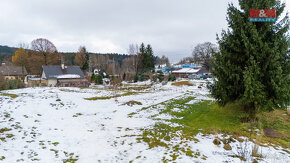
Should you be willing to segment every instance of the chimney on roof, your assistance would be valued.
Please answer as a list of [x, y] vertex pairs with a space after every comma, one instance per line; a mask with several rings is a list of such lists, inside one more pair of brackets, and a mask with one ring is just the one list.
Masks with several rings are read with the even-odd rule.
[[61, 68], [64, 69], [65, 69], [64, 62], [63, 55], [61, 55]]

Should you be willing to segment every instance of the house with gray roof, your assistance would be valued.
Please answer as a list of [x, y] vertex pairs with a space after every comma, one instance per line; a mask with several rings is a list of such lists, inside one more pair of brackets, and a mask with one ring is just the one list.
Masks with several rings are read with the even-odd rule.
[[88, 86], [88, 82], [85, 77], [84, 73], [82, 71], [79, 66], [64, 66], [64, 64], [60, 65], [62, 66], [42, 66], [42, 70], [43, 69], [41, 78], [42, 82], [43, 83], [48, 86], [53, 86], [70, 87], [74, 86], [75, 87], [84, 87]]
[[2, 63], [0, 67], [0, 72], [4, 77], [7, 80], [14, 80], [18, 79], [20, 80], [27, 81], [27, 77], [26, 76], [28, 75], [27, 71], [25, 67], [11, 65], [7, 65], [4, 63]]

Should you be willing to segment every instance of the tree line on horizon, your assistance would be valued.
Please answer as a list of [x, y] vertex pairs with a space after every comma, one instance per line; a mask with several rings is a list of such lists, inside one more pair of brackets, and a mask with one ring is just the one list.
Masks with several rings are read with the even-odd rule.
[[[153, 50], [150, 44], [146, 48], [143, 43], [140, 45], [141, 49], [136, 50], [138, 53], [129, 53], [129, 55], [124, 54], [110, 53], [106, 54], [94, 53], [87, 52], [85, 46], [80, 46], [78, 52], [74, 53], [68, 53], [58, 52], [54, 44], [46, 39], [40, 38], [32, 41], [30, 50], [27, 45], [21, 43], [20, 48], [12, 48], [5, 46], [0, 46], [0, 58], [1, 62], [5, 62], [8, 64], [13, 64], [19, 66], [25, 67], [29, 74], [40, 75], [42, 70], [42, 65], [60, 65], [62, 61], [66, 65], [76, 65], [80, 66], [82, 70], [92, 72], [94, 68], [102, 69], [109, 74], [120, 75], [126, 73], [133, 74], [131, 73], [142, 72], [154, 69], [155, 63], [159, 64], [164, 63], [168, 63], [169, 61], [167, 57], [163, 56], [161, 58], [153, 55]], [[13, 52], [13, 54], [9, 53]]]

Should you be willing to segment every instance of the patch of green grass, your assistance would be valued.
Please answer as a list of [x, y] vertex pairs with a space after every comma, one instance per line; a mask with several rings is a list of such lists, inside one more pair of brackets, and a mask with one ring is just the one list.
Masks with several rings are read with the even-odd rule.
[[[188, 100], [184, 99], [174, 101], [174, 104], [168, 104], [166, 108], [170, 114], [175, 116], [178, 118], [172, 120], [172, 122], [178, 123], [188, 127], [188, 128], [196, 130], [203, 129], [203, 132], [211, 133], [216, 132], [223, 132], [227, 133], [231, 132], [231, 133], [239, 131], [242, 132], [243, 130], [241, 124], [240, 119], [238, 118], [241, 113], [241, 111], [237, 109], [233, 106], [221, 107], [216, 104], [209, 101], [205, 101], [197, 103], [190, 105], [182, 105]], [[182, 112], [173, 112], [169, 109], [176, 107], [176, 103], [180, 105]]]
[[114, 89], [106, 88], [99, 88], [85, 87], [78, 87], [81, 89], [86, 89], [99, 90], [113, 91], [114, 91]]
[[0, 95], [3, 96], [7, 96], [13, 98], [17, 98], [19, 96], [15, 94], [5, 93], [0, 92]]
[[0, 133], [2, 133], [7, 132], [12, 130], [8, 128], [2, 128], [1, 130], [0, 128]]
[[85, 98], [87, 100], [104, 100], [120, 97], [134, 95], [139, 93], [141, 92], [127, 92], [125, 93], [112, 96], [99, 97]]
[[59, 142], [56, 142], [52, 143], [54, 146], [56, 146], [60, 143]]
[[142, 136], [139, 138], [137, 138], [138, 141], [142, 140], [147, 143], [148, 143], [150, 149], [158, 146], [166, 147], [164, 148], [170, 148], [170, 144], [169, 143], [172, 138], [176, 137], [180, 137], [181, 139], [186, 141], [186, 140], [198, 142], [199, 141], [193, 137], [199, 132], [197, 132], [193, 130], [188, 130], [186, 129], [188, 128], [179, 126], [180, 127], [171, 127], [170, 125], [163, 123], [156, 123], [152, 129], [144, 129], [143, 132]]
[[60, 91], [67, 92], [73, 92], [78, 93], [79, 91], [67, 89], [60, 89]]
[[77, 160], [78, 162], [79, 156], [74, 156], [74, 153], [72, 153], [64, 152], [65, 156], [70, 158], [65, 159], [61, 160], [64, 162], [62, 163], [75, 163]]
[[[267, 143], [270, 145], [280, 145], [286, 148], [290, 146], [290, 123], [289, 112], [281, 110], [276, 110], [273, 112], [264, 112], [256, 114], [257, 118], [244, 122], [243, 121], [247, 115], [243, 110], [240, 104], [236, 103], [229, 104], [225, 106], [220, 106], [216, 103], [211, 101], [203, 101], [193, 104], [185, 104], [194, 99], [194, 97], [185, 97], [187, 98], [173, 99], [150, 107], [142, 108], [142, 110], [159, 108], [159, 114], [168, 114], [172, 115], [172, 119], [166, 121], [178, 124], [183, 127], [171, 127], [164, 124], [161, 128], [158, 124], [152, 129], [144, 131], [142, 139], [149, 144], [149, 147], [162, 146], [166, 147], [167, 145], [163, 144], [164, 140], [169, 140], [173, 137], [177, 131], [182, 133], [179, 137], [187, 140], [194, 137], [197, 133], [212, 134], [219, 134], [233, 135], [237, 141], [239, 136], [243, 136], [247, 137], [251, 140], [255, 139], [255, 143], [260, 144]], [[278, 138], [271, 138], [263, 136], [263, 128], [265, 127], [269, 127], [274, 129], [278, 136]], [[173, 108], [178, 108], [178, 111], [177, 111]], [[159, 107], [159, 105], [163, 105], [163, 107]], [[261, 137], [257, 134], [262, 134]]]
[[137, 156], [136, 159], [142, 158], [141, 157], [141, 156]]
[[131, 112], [133, 113], [129, 113], [128, 116], [130, 118], [134, 117], [132, 116], [138, 113], [136, 112]]
[[7, 134], [6, 136], [7, 138], [11, 138], [15, 136], [12, 134]]
[[54, 149], [50, 149], [51, 152], [52, 150], [55, 154], [55, 157], [58, 157], [59, 156], [58, 152], [60, 151]]
[[74, 163], [79, 160], [75, 158], [70, 158], [69, 159], [65, 159], [61, 160], [64, 162], [62, 163]]
[[132, 90], [136, 91], [140, 91], [145, 90], [151, 88], [151, 85], [142, 85], [144, 86], [140, 85], [135, 86], [137, 85], [126, 85], [123, 87], [119, 89], [121, 90], [125, 90], [132, 91]]
[[77, 114], [73, 115], [73, 117], [77, 117], [83, 115], [82, 113], [75, 113]]

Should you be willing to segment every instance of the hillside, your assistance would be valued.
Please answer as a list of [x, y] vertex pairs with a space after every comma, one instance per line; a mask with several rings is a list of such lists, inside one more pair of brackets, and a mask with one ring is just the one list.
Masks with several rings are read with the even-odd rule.
[[11, 60], [11, 55], [15, 53], [14, 52], [18, 49], [17, 48], [6, 46], [4, 46], [0, 45], [0, 63], [5, 60]]
[[[18, 48], [6, 46], [0, 45], [0, 62], [1, 62], [5, 60], [11, 61], [11, 57], [17, 49]], [[93, 54], [98, 55], [102, 55], [109, 56], [109, 59], [113, 59], [117, 62], [121, 63], [123, 59], [127, 58], [130, 55], [125, 54], [111, 53], [88, 53], [91, 55]], [[65, 59], [67, 64], [69, 64], [69, 65], [74, 63], [74, 58], [76, 54], [76, 52], [58, 52], [63, 55]]]
[[[288, 149], [280, 146], [268, 145], [264, 143], [254, 145], [255, 139], [250, 139], [244, 136], [231, 135], [231, 128], [237, 133], [242, 132], [259, 131], [258, 129], [252, 130], [245, 128], [248, 124], [237, 122], [237, 115], [231, 111], [224, 112], [220, 109], [215, 107], [211, 108], [213, 99], [208, 96], [208, 90], [204, 84], [201, 88], [197, 88], [207, 81], [192, 81], [192, 86], [175, 86], [170, 83], [165, 85], [159, 84], [150, 85], [150, 81], [134, 84], [125, 83], [118, 91], [99, 86], [94, 88], [74, 88], [64, 87], [60, 88], [46, 87], [27, 88], [0, 92], [1, 117], [0, 138], [1, 145], [0, 152], [0, 162], [30, 162], [34, 161], [39, 162], [235, 162], [239, 163], [242, 159], [247, 162], [277, 162], [281, 163], [289, 161]], [[218, 130], [209, 129], [210, 125], [214, 125], [216, 129], [227, 132], [219, 133]], [[279, 120], [279, 124], [284, 121]]]
[[0, 45], [0, 55], [11, 54], [13, 54], [17, 49], [17, 48], [6, 46], [4, 46]]

